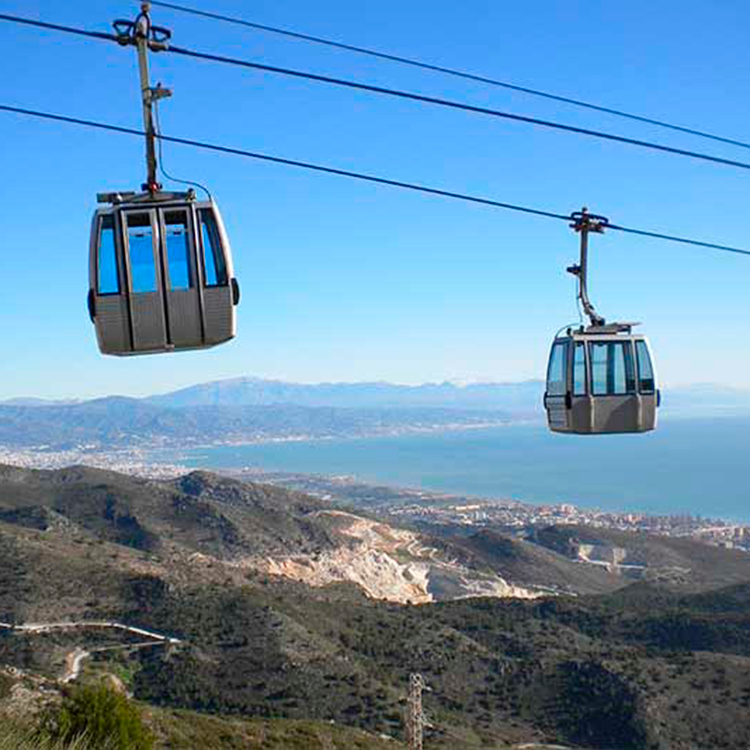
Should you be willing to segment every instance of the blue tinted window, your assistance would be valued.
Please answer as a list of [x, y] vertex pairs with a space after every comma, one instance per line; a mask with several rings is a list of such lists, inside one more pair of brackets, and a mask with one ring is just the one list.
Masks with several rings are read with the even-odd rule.
[[575, 349], [573, 369], [574, 391], [575, 396], [585, 395], [587, 391], [586, 384], [586, 371], [585, 348], [585, 344], [581, 342], [575, 343]]
[[607, 377], [608, 345], [604, 342], [597, 342], [590, 345], [591, 367], [592, 391], [593, 395], [607, 395]]
[[155, 292], [157, 288], [157, 280], [154, 255], [153, 240], [153, 229], [151, 225], [149, 214], [127, 214], [127, 223], [128, 245], [129, 249], [132, 293], [139, 293]]
[[625, 343], [624, 346], [625, 364], [626, 370], [626, 393], [635, 393], [636, 389], [636, 382], [634, 358], [632, 346], [630, 343]]
[[590, 348], [592, 379], [592, 391], [594, 395], [624, 395], [634, 392], [634, 380], [631, 347], [630, 342], [613, 342], [592, 342]]
[[204, 256], [205, 286], [226, 286], [228, 282], [226, 265], [220, 236], [213, 212], [207, 209], [200, 209], [199, 216]]
[[612, 370], [611, 382], [609, 390], [610, 394], [619, 395], [627, 393], [626, 380], [625, 353], [624, 344], [609, 344], [609, 354], [611, 361], [610, 366]]
[[638, 371], [639, 389], [641, 393], [654, 393], [655, 389], [655, 379], [647, 345], [644, 341], [636, 341], [636, 348]]
[[188, 289], [194, 286], [192, 267], [190, 260], [190, 243], [188, 237], [187, 213], [183, 211], [173, 211], [164, 213], [165, 233], [170, 285], [172, 290]]
[[547, 376], [547, 394], [550, 396], [558, 396], [566, 394], [566, 362], [567, 342], [558, 342], [553, 345], [550, 357]]
[[112, 215], [106, 215], [101, 218], [99, 226], [98, 269], [98, 295], [118, 294], [120, 290], [117, 268], [116, 246], [115, 242], [114, 221]]

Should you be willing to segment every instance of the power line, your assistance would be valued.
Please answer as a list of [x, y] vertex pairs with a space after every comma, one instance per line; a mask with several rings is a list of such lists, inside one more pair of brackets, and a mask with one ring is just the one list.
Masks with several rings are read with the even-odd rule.
[[[172, 136], [159, 134], [155, 136], [165, 142], [170, 142], [222, 153], [245, 157], [307, 169], [420, 192], [535, 215], [569, 221], [569, 215], [550, 212], [497, 201], [490, 199], [430, 187], [316, 164], [253, 152], [241, 149]], [[132, 135], [145, 136], [145, 132], [137, 129], [94, 121], [0, 104], [0, 110], [45, 119]]]
[[750, 149], [749, 143], [657, 119], [631, 113], [621, 110], [519, 85], [477, 74], [371, 49], [339, 42], [299, 32], [240, 19], [158, 0], [152, 0], [151, 4], [194, 15], [221, 21], [279, 35], [340, 49], [448, 75], [506, 89], [632, 120], [744, 148]]
[[615, 224], [607, 224], [605, 228], [630, 234], [679, 243], [739, 254], [750, 255], [750, 251], [717, 244], [699, 241], [692, 239], [645, 230], [627, 227]]
[[[523, 206], [458, 192], [322, 165], [253, 152], [247, 150], [179, 137], [158, 134], [160, 140], [210, 151], [260, 160], [359, 180], [462, 201], [547, 218], [570, 221], [571, 215]], [[146, 133], [138, 129], [58, 114], [0, 104], [0, 111], [135, 136], [143, 137]], [[750, 250], [661, 233], [609, 224], [608, 229], [714, 250], [750, 256]]]
[[49, 30], [62, 32], [95, 39], [110, 41], [117, 41], [117, 36], [110, 33], [91, 31], [72, 27], [64, 25], [54, 24], [7, 14], [0, 13], [0, 20], [16, 23]]
[[[242, 60], [225, 56], [200, 52], [170, 45], [166, 51], [176, 54], [230, 65], [330, 84], [419, 102], [494, 117], [587, 136], [714, 163], [750, 171], [750, 164], [703, 153], [682, 149], [661, 144], [538, 118], [531, 117], [410, 92], [367, 84], [360, 82]], [[111, 35], [38, 22], [30, 19], [22, 19], [4, 14], [0, 14], [0, 20], [18, 21], [28, 25], [73, 33], [98, 39], [117, 39]]]
[[750, 170], [750, 164], [703, 153], [682, 149], [661, 144], [538, 118], [497, 110], [445, 99], [360, 82], [242, 60], [235, 58], [196, 51], [170, 45], [168, 51], [180, 55], [267, 72], [330, 84], [439, 106], [458, 110], [500, 118], [635, 146], [734, 167]]

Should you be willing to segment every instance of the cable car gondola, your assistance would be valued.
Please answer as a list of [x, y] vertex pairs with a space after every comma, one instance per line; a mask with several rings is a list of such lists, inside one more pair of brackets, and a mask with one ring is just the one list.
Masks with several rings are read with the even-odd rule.
[[160, 98], [171, 95], [169, 89], [149, 87], [147, 52], [163, 50], [170, 36], [169, 31], [151, 25], [146, 4], [135, 22], [116, 21], [114, 25], [121, 43], [135, 45], [138, 50], [143, 102], [148, 176], [140, 194], [132, 192], [98, 194], [98, 202], [111, 204], [94, 212], [90, 244], [88, 310], [96, 329], [98, 345], [102, 354], [129, 355], [206, 348], [228, 341], [235, 336], [235, 307], [239, 301], [239, 285], [234, 277], [230, 246], [218, 208], [212, 199], [198, 201], [194, 192], [164, 192], [156, 178], [155, 132], [152, 105]]
[[95, 211], [91, 231], [89, 312], [95, 325], [99, 347], [103, 354], [127, 355], [204, 348], [228, 341], [235, 336], [234, 305], [239, 301], [239, 288], [234, 277], [228, 240], [218, 208], [212, 201], [196, 201], [193, 193], [116, 194], [98, 196], [112, 206]]
[[573, 227], [581, 236], [581, 263], [566, 269], [579, 278], [579, 300], [592, 325], [577, 328], [569, 327], [555, 338], [550, 352], [544, 401], [549, 427], [552, 431], [581, 434], [636, 433], [655, 429], [660, 398], [653, 359], [647, 338], [631, 331], [637, 323], [608, 323], [595, 310], [588, 297], [587, 284], [588, 232], [603, 232], [608, 222], [606, 218], [589, 214], [585, 209], [572, 215]]

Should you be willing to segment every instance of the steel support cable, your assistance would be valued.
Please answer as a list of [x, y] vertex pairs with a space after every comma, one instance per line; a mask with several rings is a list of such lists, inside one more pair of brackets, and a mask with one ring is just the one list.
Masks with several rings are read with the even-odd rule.
[[[166, 51], [179, 55], [251, 69], [325, 83], [419, 102], [543, 127], [625, 144], [746, 170], [750, 170], [750, 164], [730, 159], [605, 132], [468, 104], [460, 102], [343, 79], [269, 65], [173, 46], [169, 46]], [[115, 36], [98, 32], [92, 32], [10, 16], [6, 14], [0, 14], [0, 20], [17, 21], [28, 25], [68, 32], [93, 38], [118, 41]]]
[[[564, 214], [512, 204], [472, 195], [332, 167], [253, 152], [247, 150], [179, 137], [161, 134], [157, 136], [160, 140], [215, 152], [244, 157], [315, 171], [408, 190], [527, 214], [569, 222], [572, 218], [570, 214]], [[0, 111], [103, 130], [141, 137], [145, 135], [143, 131], [132, 128], [8, 105], [0, 104]], [[632, 234], [714, 250], [750, 256], [750, 250], [714, 243], [616, 225], [608, 224], [607, 228]]]
[[117, 41], [119, 37], [110, 33], [85, 30], [63, 25], [49, 23], [2, 13], [0, 13], [0, 20], [36, 27], [48, 30], [57, 31], [85, 37], [109, 41]]
[[605, 132], [493, 109], [435, 97], [360, 82], [243, 60], [174, 46], [169, 46], [168, 52], [189, 57], [324, 83], [424, 103], [538, 126], [592, 137], [719, 164], [750, 170], [750, 164], [730, 159]]
[[429, 63], [414, 59], [335, 41], [315, 36], [188, 7], [158, 0], [152, 0], [151, 4], [194, 15], [225, 22], [279, 35], [340, 49], [415, 67], [510, 90], [591, 110], [684, 133], [743, 148], [750, 149], [750, 143], [726, 137], [609, 107], [539, 90], [460, 70]]

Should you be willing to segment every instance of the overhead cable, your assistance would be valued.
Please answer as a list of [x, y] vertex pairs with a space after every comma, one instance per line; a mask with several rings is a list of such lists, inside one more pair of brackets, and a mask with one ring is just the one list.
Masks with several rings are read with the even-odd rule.
[[[230, 57], [197, 51], [170, 45], [166, 51], [179, 55], [251, 69], [325, 83], [419, 102], [543, 127], [625, 144], [746, 170], [750, 170], [750, 164], [713, 155], [688, 150], [605, 132], [473, 105], [435, 97], [297, 70], [268, 65]], [[0, 20], [18, 21], [29, 25], [77, 34], [98, 39], [117, 39], [110, 35], [39, 22], [28, 19], [22, 19], [4, 14], [0, 14]]]
[[750, 170], [750, 164], [720, 157], [661, 144], [538, 118], [492, 109], [455, 101], [360, 82], [258, 63], [225, 56], [206, 53], [170, 45], [168, 51], [180, 55], [272, 73], [320, 82], [439, 106], [494, 117], [597, 138], [729, 166]]
[[57, 31], [90, 38], [111, 41], [117, 41], [117, 36], [111, 33], [91, 31], [72, 27], [64, 25], [54, 24], [8, 14], [0, 13], [0, 20], [21, 24], [53, 31]]
[[489, 77], [401, 56], [340, 42], [286, 29], [271, 26], [159, 0], [152, 0], [151, 4], [190, 14], [233, 24], [360, 54], [498, 87], [607, 114], [680, 132], [743, 148], [750, 149], [750, 143], [692, 128], [629, 112], [515, 84]]
[[[523, 206], [458, 192], [322, 165], [253, 152], [243, 149], [204, 142], [186, 138], [158, 134], [158, 138], [163, 141], [189, 146], [201, 149], [311, 170], [442, 197], [558, 220], [571, 221], [571, 215]], [[138, 129], [47, 112], [0, 104], [0, 111], [141, 137], [145, 136], [145, 132]], [[750, 250], [661, 233], [609, 224], [607, 228], [619, 231], [714, 250], [750, 256]]]

